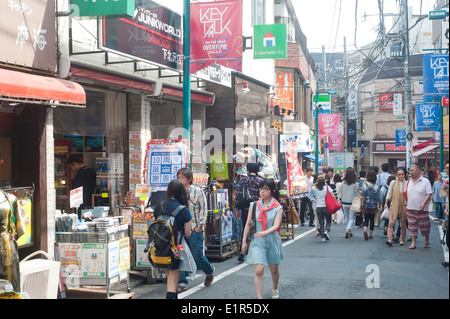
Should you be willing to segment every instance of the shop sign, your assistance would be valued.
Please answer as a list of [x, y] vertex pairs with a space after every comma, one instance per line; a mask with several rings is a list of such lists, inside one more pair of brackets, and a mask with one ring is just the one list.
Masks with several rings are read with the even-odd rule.
[[242, 40], [243, 0], [233, 1], [221, 1], [190, 3], [190, 24], [191, 34], [196, 36], [191, 36], [191, 58], [190, 73], [193, 74], [204, 68], [213, 64], [218, 64], [237, 71], [242, 71], [242, 48], [243, 44]]
[[295, 142], [297, 147], [296, 151], [300, 153], [307, 153], [313, 151], [313, 144], [308, 134], [300, 133], [291, 132], [284, 134], [280, 135], [280, 152], [287, 152], [288, 148], [287, 145], [291, 142]]
[[162, 6], [151, 1], [146, 1], [145, 3], [136, 6], [134, 17], [113, 19], [103, 19], [101, 26], [101, 40], [98, 47], [102, 50], [111, 52], [134, 59], [159, 65], [176, 70], [182, 70], [182, 40], [181, 17], [180, 15]]
[[134, 15], [135, 4], [135, 0], [71, 0], [71, 8], [74, 12], [74, 16], [104, 16], [125, 17], [129, 17]]
[[319, 138], [323, 138], [331, 134], [339, 134], [339, 129], [340, 115], [339, 113], [335, 113], [331, 114], [320, 113], [319, 116]]
[[276, 88], [275, 88], [277, 103], [279, 105], [280, 111], [284, 108], [284, 112], [283, 115], [287, 115], [287, 110], [294, 111], [294, 73], [292, 72], [282, 71], [276, 70]]
[[407, 146], [403, 145], [396, 146], [396, 141], [392, 139], [393, 140], [379, 141], [373, 141], [373, 154], [388, 153], [402, 153], [406, 152], [406, 147]]
[[0, 2], [0, 29], [2, 32], [1, 40], [2, 48], [0, 55], [0, 62], [10, 65], [17, 65], [21, 67], [25, 67], [42, 70], [46, 72], [56, 73], [57, 67], [56, 48], [55, 14], [56, 10], [55, 5], [55, 1], [29, 0], [4, 0]]
[[254, 25], [254, 59], [282, 59], [287, 58], [287, 24], [274, 24], [270, 25]]
[[396, 130], [396, 147], [403, 146], [401, 145], [406, 145], [406, 130]]
[[231, 77], [232, 79], [232, 69], [222, 66], [219, 64], [213, 64], [193, 74], [196, 77], [204, 80], [222, 85], [231, 88], [232, 84]]
[[79, 207], [82, 203], [83, 205], [83, 187], [81, 187], [71, 190], [70, 191], [70, 208], [72, 208]]

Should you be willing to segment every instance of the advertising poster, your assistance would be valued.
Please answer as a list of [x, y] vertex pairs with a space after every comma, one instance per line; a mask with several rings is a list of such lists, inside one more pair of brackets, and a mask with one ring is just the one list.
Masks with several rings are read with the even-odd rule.
[[406, 130], [396, 130], [396, 147], [403, 145], [406, 145]]
[[324, 113], [320, 113], [319, 116], [319, 138], [324, 138], [332, 134], [339, 134], [339, 130], [340, 114], [336, 113], [330, 114]]
[[115, 241], [108, 244], [108, 256], [109, 278], [111, 278], [115, 277], [119, 275], [119, 241]]
[[81, 277], [82, 251], [82, 243], [58, 243], [59, 251], [59, 257], [61, 264], [61, 273], [62, 277]]
[[[275, 89], [277, 100], [277, 104], [279, 105], [280, 113], [283, 108], [287, 111], [289, 110], [293, 111], [294, 99], [294, 73], [292, 72], [278, 71], [277, 69], [276, 74], [276, 89]], [[285, 115], [288, 113], [284, 113]]]
[[423, 54], [423, 103], [433, 102], [436, 96], [449, 96], [449, 57], [448, 53], [446, 54]]
[[119, 272], [122, 272], [127, 270], [130, 269], [130, 253], [129, 238], [127, 237], [122, 239], [121, 238], [118, 242], [119, 250]]
[[181, 16], [178, 14], [160, 5], [151, 1], [147, 1], [141, 5], [136, 5], [134, 12], [134, 17], [113, 19], [103, 18], [102, 23], [102, 41], [99, 41], [100, 49], [147, 62], [153, 63], [176, 70], [182, 70], [182, 39]]
[[136, 237], [135, 240], [135, 248], [136, 246], [135, 253], [136, 253], [135, 260], [135, 264], [137, 268], [151, 268], [151, 264], [148, 258], [148, 251], [146, 254], [144, 251], [148, 241], [147, 237]]
[[167, 143], [167, 141], [161, 140], [153, 140], [148, 143], [146, 162], [147, 169], [145, 173], [146, 179], [146, 184], [151, 184], [152, 192], [159, 191], [166, 191], [167, 187], [171, 180], [176, 179], [178, 170], [186, 166], [187, 160], [187, 145], [183, 142]]
[[289, 194], [293, 199], [297, 199], [307, 195], [309, 191], [308, 185], [304, 177], [304, 172], [303, 174], [302, 168], [298, 160], [297, 146], [295, 142], [287, 142], [287, 151], [286, 155], [287, 165], [287, 173], [289, 190]]
[[106, 278], [106, 252], [104, 243], [84, 243], [82, 248], [82, 264], [81, 272], [83, 277], [89, 277]]
[[191, 60], [190, 73], [192, 74], [214, 64], [217, 64], [236, 71], [242, 71], [242, 51], [243, 43], [242, 32], [243, 10], [243, 0], [235, 0], [231, 1], [207, 2], [190, 3], [190, 22], [191, 34], [197, 35], [191, 38]]
[[423, 131], [427, 130], [440, 131], [440, 105], [436, 103], [428, 104], [416, 104], [416, 122], [417, 132]]
[[329, 150], [332, 151], [342, 151], [342, 147], [343, 137], [341, 134], [333, 134], [329, 135]]

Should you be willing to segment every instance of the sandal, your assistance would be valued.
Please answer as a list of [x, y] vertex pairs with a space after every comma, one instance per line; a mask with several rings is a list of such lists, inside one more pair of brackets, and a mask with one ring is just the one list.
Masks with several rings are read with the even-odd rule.
[[392, 246], [392, 242], [390, 241], [386, 241], [386, 245], [393, 247]]
[[405, 245], [406, 244], [402, 241], [398, 244], [401, 246]]
[[408, 248], [411, 249], [416, 249], [416, 246], [414, 245], [412, 245]]
[[430, 248], [430, 243], [425, 243], [424, 248]]

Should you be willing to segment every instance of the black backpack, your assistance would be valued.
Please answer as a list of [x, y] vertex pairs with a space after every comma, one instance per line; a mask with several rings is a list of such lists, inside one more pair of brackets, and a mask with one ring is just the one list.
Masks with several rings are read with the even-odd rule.
[[253, 196], [248, 187], [249, 184], [254, 182], [255, 177], [247, 177], [247, 179], [244, 183], [242, 193], [240, 198], [237, 202], [236, 204], [236, 208], [240, 210], [248, 209], [251, 203], [259, 199], [254, 197]]
[[160, 214], [151, 224], [148, 229], [148, 237], [149, 247], [148, 258], [153, 267], [169, 269], [177, 269], [181, 261], [180, 259], [175, 258], [173, 251], [181, 242], [181, 230], [177, 229], [175, 221], [176, 216], [187, 206], [182, 205], [178, 206], [172, 213], [168, 213], [164, 208], [162, 204], [160, 207]]

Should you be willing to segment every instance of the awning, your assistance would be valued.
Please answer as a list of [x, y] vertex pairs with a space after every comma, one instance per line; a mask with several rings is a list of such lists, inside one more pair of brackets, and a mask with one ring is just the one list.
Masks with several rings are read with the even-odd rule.
[[37, 75], [16, 71], [9, 70], [0, 68], [0, 100], [15, 103], [26, 103], [41, 104], [57, 106], [86, 107], [86, 95], [84, 89], [77, 83], [57, 78]]
[[439, 145], [429, 145], [415, 152], [413, 152], [412, 156], [415, 157], [417, 157], [439, 147]]
[[[302, 154], [302, 156], [307, 158], [313, 161], [315, 161], [315, 155], [309, 154]], [[319, 155], [319, 165], [322, 165], [323, 163], [323, 157], [322, 159]]]
[[414, 145], [413, 146], [413, 151], [417, 151], [422, 149], [428, 146], [432, 143], [433, 143], [433, 141], [435, 140], [431, 139], [429, 140], [428, 140], [424, 142]]

